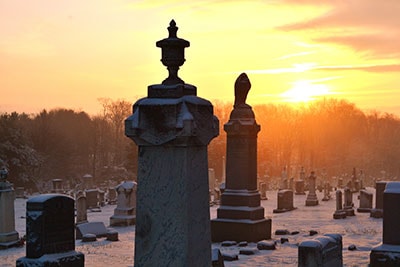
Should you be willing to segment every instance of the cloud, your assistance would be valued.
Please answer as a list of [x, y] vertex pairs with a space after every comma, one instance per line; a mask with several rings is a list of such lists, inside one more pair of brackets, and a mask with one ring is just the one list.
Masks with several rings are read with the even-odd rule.
[[[322, 15], [310, 19], [306, 21], [300, 21], [295, 23], [283, 25], [276, 29], [283, 31], [309, 31], [312, 40], [323, 43], [324, 42], [347, 46], [358, 52], [364, 52], [373, 57], [381, 57], [400, 56], [400, 51], [397, 46], [400, 42], [400, 21], [399, 17], [400, 11], [400, 1], [396, 0], [374, 1], [376, 0], [352, 0], [350, 1], [329, 1], [330, 9]], [[324, 2], [322, 1], [313, 1], [309, 0], [305, 1], [283, 0], [283, 4], [311, 5], [315, 2]]]

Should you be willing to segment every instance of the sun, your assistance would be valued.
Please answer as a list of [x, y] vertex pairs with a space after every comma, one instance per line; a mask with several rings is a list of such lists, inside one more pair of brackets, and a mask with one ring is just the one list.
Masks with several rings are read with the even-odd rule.
[[279, 95], [287, 102], [292, 102], [296, 103], [307, 102], [314, 100], [321, 96], [329, 95], [329, 87], [324, 84], [315, 84], [311, 81], [307, 80], [301, 80], [293, 83], [293, 86], [288, 90]]

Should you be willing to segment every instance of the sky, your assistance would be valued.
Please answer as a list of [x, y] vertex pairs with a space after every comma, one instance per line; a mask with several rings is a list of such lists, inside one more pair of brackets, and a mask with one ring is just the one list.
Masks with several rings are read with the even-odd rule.
[[161, 50], [154, 43], [169, 36], [167, 28], [171, 19], [175, 20], [179, 29], [177, 35], [191, 43], [185, 51], [186, 63], [179, 69], [179, 75], [185, 82], [197, 86], [197, 96], [213, 101], [234, 101], [234, 82], [240, 73], [246, 72], [252, 84], [247, 100], [250, 105], [306, 102], [325, 97], [345, 99], [365, 111], [388, 112], [400, 116], [400, 17], [400, 0], [332, 0], [328, 1], [306, 0], [223, 1], [197, 1], [59, 0], [40, 0], [36, 1], [14, 0], [0, 0], [0, 112], [37, 113], [44, 109], [67, 108], [84, 111], [94, 115], [101, 112], [100, 98], [135, 102], [137, 98], [147, 96], [147, 86], [161, 83], [169, 74], [161, 62]]

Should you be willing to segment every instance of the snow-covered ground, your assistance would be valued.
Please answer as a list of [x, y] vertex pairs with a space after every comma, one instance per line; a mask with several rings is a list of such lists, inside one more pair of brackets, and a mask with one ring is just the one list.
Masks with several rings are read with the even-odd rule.
[[[342, 234], [343, 240], [343, 258], [344, 266], [367, 266], [369, 262], [369, 256], [371, 248], [379, 244], [382, 239], [382, 219], [369, 218], [369, 213], [360, 213], [356, 212], [356, 216], [340, 220], [334, 220], [332, 216], [336, 206], [334, 197], [328, 201], [321, 201], [323, 195], [318, 191], [319, 205], [312, 207], [305, 206], [306, 195], [294, 195], [294, 205], [297, 209], [289, 212], [273, 214], [272, 210], [277, 208], [277, 191], [270, 191], [266, 193], [269, 200], [263, 200], [262, 204], [265, 208], [265, 216], [272, 218], [272, 239], [277, 241], [277, 249], [272, 251], [257, 251], [255, 255], [239, 255], [239, 260], [231, 262], [225, 261], [225, 266], [231, 267], [236, 266], [297, 266], [298, 244], [304, 240], [310, 239], [309, 230], [316, 230], [319, 234], [334, 233]], [[119, 232], [119, 242], [111, 242], [101, 238], [94, 242], [88, 243], [76, 242], [76, 250], [85, 253], [85, 266], [89, 267], [110, 266], [133, 266], [135, 226], [128, 227], [112, 227]], [[15, 266], [16, 259], [25, 256], [25, 247], [0, 250], [0, 267]], [[22, 237], [25, 233], [25, 219], [26, 199], [16, 199], [15, 204], [16, 229]], [[102, 208], [102, 212], [88, 212], [88, 221], [102, 221], [107, 227], [116, 205], [108, 205]], [[212, 246], [220, 248], [223, 253], [238, 253], [240, 247], [220, 247], [220, 243], [213, 243]], [[300, 231], [295, 235], [279, 236], [274, 234], [276, 229], [286, 229], [291, 232]], [[210, 207], [210, 217], [215, 219], [218, 206]], [[358, 194], [353, 194], [353, 201], [356, 209], [359, 205]], [[280, 244], [281, 237], [287, 237], [289, 242]], [[358, 248], [353, 251], [348, 250], [349, 245], [354, 245]], [[256, 243], [249, 243], [248, 248], [256, 248]], [[375, 193], [374, 188], [367, 188], [371, 192]]]

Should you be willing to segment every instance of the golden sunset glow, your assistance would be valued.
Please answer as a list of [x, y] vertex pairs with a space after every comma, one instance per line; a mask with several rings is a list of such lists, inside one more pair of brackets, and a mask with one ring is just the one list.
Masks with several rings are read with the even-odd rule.
[[329, 92], [329, 88], [326, 85], [322, 84], [313, 84], [308, 81], [304, 80], [305, 81], [297, 81], [293, 83], [293, 87], [281, 94], [281, 96], [285, 101], [292, 102], [306, 102], [317, 99], [315, 98], [317, 97], [321, 97], [328, 96]]
[[190, 45], [185, 52], [186, 61], [179, 71], [179, 76], [187, 83], [198, 86], [198, 96], [211, 100], [233, 102], [233, 83], [240, 72], [247, 72], [253, 86], [247, 98], [250, 105], [266, 103], [292, 103], [298, 101], [307, 101], [324, 96], [343, 98], [366, 110], [373, 109], [400, 115], [399, 94], [400, 51], [398, 47], [400, 40], [400, 2], [396, 0], [386, 0], [385, 5], [373, 0], [332, 1], [290, 0], [258, 1], [135, 1], [117, 0], [57, 1], [45, 0], [41, 1], [5, 0], [0, 3], [0, 105], [0, 111], [37, 112], [44, 108], [49, 109], [59, 107], [78, 109], [94, 114], [100, 111], [99, 98], [123, 99], [134, 102], [137, 98], [147, 96], [147, 85], [160, 83], [167, 77], [167, 71], [160, 61], [162, 51], [154, 45], [157, 41], [167, 37], [167, 28], [171, 19], [175, 20], [179, 28], [178, 37], [188, 40]]

